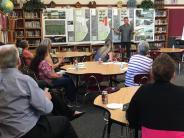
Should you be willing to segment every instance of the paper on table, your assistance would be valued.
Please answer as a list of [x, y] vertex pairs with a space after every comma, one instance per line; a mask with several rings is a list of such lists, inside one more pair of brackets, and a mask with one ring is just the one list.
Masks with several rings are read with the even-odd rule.
[[123, 104], [121, 103], [111, 103], [106, 105], [107, 107], [107, 108], [111, 109], [115, 109], [113, 110], [118, 109], [123, 109]]

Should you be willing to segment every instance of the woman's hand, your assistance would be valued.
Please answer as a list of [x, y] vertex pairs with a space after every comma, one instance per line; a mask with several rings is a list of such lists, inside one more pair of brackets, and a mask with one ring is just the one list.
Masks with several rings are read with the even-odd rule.
[[61, 74], [53, 73], [49, 75], [52, 77], [50, 78], [58, 78], [63, 76]]

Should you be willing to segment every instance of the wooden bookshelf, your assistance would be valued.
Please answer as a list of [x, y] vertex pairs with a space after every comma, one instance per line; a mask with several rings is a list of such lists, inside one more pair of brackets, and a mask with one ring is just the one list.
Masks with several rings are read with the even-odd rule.
[[160, 8], [158, 9], [156, 9], [155, 22], [155, 46], [159, 48], [163, 47], [167, 47], [168, 43], [168, 9]]
[[41, 11], [31, 12], [27, 12], [22, 9], [18, 8], [20, 9], [14, 9], [13, 15], [16, 21], [15, 22], [14, 37], [14, 41], [15, 43], [17, 39], [24, 39], [28, 41], [30, 45], [34, 45], [37, 46], [40, 42], [42, 38], [42, 13]]

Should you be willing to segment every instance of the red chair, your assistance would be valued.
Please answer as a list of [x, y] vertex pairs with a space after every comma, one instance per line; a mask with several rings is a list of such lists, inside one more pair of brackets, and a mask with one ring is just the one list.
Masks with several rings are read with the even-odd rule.
[[138, 74], [134, 76], [134, 83], [139, 84], [139, 85], [146, 84], [150, 79], [150, 74]]
[[149, 53], [150, 56], [154, 61], [157, 57], [158, 56], [160, 55], [160, 52], [157, 50], [151, 50]]

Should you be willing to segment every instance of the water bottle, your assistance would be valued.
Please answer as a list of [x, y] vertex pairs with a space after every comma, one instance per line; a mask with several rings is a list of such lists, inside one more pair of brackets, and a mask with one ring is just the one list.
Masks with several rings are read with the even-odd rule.
[[174, 43], [172, 46], [173, 50], [175, 47]]
[[74, 62], [74, 67], [77, 71], [78, 69], [78, 63], [77, 58]]
[[124, 67], [124, 66], [122, 62], [121, 61], [120, 68], [123, 69]]

